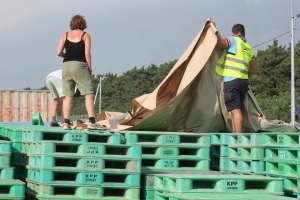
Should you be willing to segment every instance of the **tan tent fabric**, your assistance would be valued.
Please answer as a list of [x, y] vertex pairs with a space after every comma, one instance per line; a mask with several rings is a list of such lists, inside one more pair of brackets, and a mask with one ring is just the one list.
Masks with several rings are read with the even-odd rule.
[[[150, 131], [173, 131], [203, 133], [224, 132], [231, 132], [231, 116], [226, 110], [223, 98], [223, 78], [219, 76], [215, 73], [215, 67], [222, 50], [216, 47], [217, 37], [218, 32], [209, 19], [208, 19], [201, 30], [178, 61], [167, 76], [162, 82], [152, 93], [141, 96], [132, 101], [132, 108], [131, 115], [127, 114], [121, 115], [116, 118], [100, 121], [101, 124], [105, 124], [109, 129], [145, 130]], [[245, 108], [243, 109], [244, 121], [244, 132], [274, 131], [283, 132], [298, 132], [295, 128], [287, 124], [279, 125], [270, 123], [264, 116], [250, 88], [245, 100]]]

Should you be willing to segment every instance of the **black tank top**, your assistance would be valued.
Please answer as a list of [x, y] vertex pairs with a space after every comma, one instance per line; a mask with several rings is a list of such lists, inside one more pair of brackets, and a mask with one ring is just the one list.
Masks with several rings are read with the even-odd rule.
[[65, 56], [63, 60], [63, 62], [72, 61], [87, 62], [85, 56], [85, 44], [83, 40], [83, 36], [84, 36], [86, 32], [83, 33], [79, 42], [72, 42], [67, 39], [68, 31], [66, 34], [66, 38], [65, 42], [64, 47], [66, 51], [65, 52]]

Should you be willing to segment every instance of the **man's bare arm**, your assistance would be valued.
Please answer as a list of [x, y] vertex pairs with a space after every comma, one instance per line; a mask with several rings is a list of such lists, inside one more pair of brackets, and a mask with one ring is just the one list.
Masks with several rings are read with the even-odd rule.
[[258, 67], [255, 59], [254, 58], [250, 61], [249, 66], [248, 75], [249, 77], [256, 73], [258, 71]]
[[[227, 38], [223, 39], [219, 33], [217, 33], [217, 44], [215, 44], [219, 47], [224, 49], [230, 46], [230, 40]], [[211, 19], [212, 24], [216, 27], [216, 25], [215, 21]]]

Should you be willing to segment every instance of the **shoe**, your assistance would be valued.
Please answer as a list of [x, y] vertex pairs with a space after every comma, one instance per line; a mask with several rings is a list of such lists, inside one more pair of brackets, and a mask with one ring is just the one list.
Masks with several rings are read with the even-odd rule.
[[51, 122], [50, 125], [50, 127], [60, 127], [60, 125], [56, 122]]
[[63, 130], [71, 130], [72, 129], [70, 124], [66, 123], [64, 123], [62, 127]]
[[88, 124], [87, 129], [94, 130], [105, 130], [106, 128], [105, 127], [101, 125], [97, 122], [93, 124], [90, 122], [88, 122]]

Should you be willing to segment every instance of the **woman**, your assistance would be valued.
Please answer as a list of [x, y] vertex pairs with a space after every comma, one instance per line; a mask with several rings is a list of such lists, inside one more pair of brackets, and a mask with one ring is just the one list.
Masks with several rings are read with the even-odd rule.
[[[58, 45], [57, 51], [57, 55], [64, 58], [63, 61], [62, 73], [63, 93], [65, 97], [63, 105], [63, 111], [65, 119], [65, 123], [63, 125], [63, 129], [67, 130], [71, 129], [69, 117], [70, 116], [71, 104], [75, 89], [76, 83], [81, 94], [85, 96], [85, 102], [86, 108], [89, 118], [88, 129], [103, 129], [105, 128], [95, 121], [94, 110], [93, 98], [94, 98], [92, 86], [92, 76], [91, 53], [91, 35], [83, 30], [87, 28], [86, 22], [83, 16], [79, 15], [76, 15], [71, 18], [70, 27], [71, 31], [65, 33], [61, 38]], [[65, 49], [65, 52], [62, 51]]]

